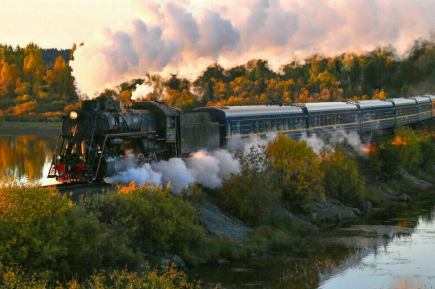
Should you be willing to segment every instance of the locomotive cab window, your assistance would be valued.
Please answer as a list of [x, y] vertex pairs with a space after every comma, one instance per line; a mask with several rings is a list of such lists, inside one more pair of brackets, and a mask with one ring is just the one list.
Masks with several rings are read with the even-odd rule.
[[167, 128], [175, 128], [176, 126], [176, 124], [175, 117], [167, 117]]

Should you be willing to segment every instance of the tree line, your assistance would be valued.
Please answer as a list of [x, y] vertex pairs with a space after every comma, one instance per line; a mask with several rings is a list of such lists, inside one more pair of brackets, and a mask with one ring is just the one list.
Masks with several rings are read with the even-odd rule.
[[359, 54], [351, 52], [328, 58], [317, 53], [303, 60], [296, 59], [290, 63], [283, 65], [277, 72], [271, 69], [267, 60], [259, 59], [253, 59], [245, 64], [226, 69], [217, 63], [210, 65], [194, 82], [174, 74], [167, 78], [163, 78], [159, 75], [147, 75], [142, 79], [136, 79], [123, 83], [113, 90], [107, 89], [102, 95], [114, 96], [127, 103], [131, 101], [132, 92], [136, 89], [136, 84], [147, 84], [153, 87], [153, 91], [142, 98], [163, 100], [169, 105], [189, 110], [202, 106], [212, 106], [290, 103], [319, 102], [394, 98], [435, 92], [435, 41], [416, 40], [406, 57], [400, 57], [393, 47], [380, 47], [368, 52]]
[[51, 114], [62, 111], [68, 105], [79, 101], [68, 61], [72, 58], [76, 46], [69, 52], [66, 50], [49, 49], [44, 50], [34, 43], [30, 43], [24, 48], [7, 45], [0, 45], [0, 112], [8, 114], [33, 114], [37, 113], [46, 114]]

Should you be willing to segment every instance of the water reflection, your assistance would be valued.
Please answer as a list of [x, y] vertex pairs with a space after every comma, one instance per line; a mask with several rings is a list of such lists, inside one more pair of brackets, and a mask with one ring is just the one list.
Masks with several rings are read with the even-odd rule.
[[384, 216], [379, 218], [372, 217], [371, 221], [375, 223], [382, 223], [411, 228], [413, 228], [413, 233], [396, 235], [384, 246], [379, 246], [372, 252], [361, 259], [357, 266], [342, 266], [337, 274], [333, 274], [329, 278], [325, 278], [320, 288], [328, 289], [329, 288], [434, 288], [435, 284], [435, 265], [433, 261], [435, 258], [435, 234], [434, 203], [433, 196], [429, 196], [426, 200], [412, 203], [410, 206], [396, 205], [383, 212], [378, 212], [377, 216]]
[[6, 176], [12, 176], [17, 180], [21, 182], [40, 181], [38, 182], [45, 183], [49, 181], [45, 179], [45, 176], [55, 148], [57, 137], [49, 136], [0, 136], [0, 178], [4, 178]]
[[409, 205], [395, 204], [385, 210], [374, 211], [358, 224], [330, 232], [324, 233], [317, 248], [302, 258], [290, 258], [279, 255], [275, 257], [246, 262], [234, 262], [230, 268], [222, 268], [198, 269], [200, 278], [211, 283], [222, 283], [224, 288], [239, 288], [243, 287], [256, 288], [384, 288], [435, 288], [435, 225], [434, 210], [435, 198], [431, 196], [422, 201], [416, 201]]

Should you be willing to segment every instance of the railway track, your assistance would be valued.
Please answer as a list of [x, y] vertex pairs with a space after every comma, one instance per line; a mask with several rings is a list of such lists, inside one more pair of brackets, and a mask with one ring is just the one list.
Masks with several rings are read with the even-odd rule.
[[71, 199], [78, 199], [83, 197], [84, 195], [97, 193], [114, 187], [110, 184], [102, 181], [100, 182], [94, 182], [90, 184], [88, 183], [73, 183], [75, 184], [64, 183], [52, 185], [42, 186], [45, 187], [55, 187], [62, 195], [66, 194], [71, 195]]

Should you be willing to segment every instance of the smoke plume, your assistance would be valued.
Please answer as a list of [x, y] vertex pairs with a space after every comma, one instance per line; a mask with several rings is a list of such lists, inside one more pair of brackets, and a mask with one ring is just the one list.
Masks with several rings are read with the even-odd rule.
[[320, 154], [323, 149], [333, 149], [333, 144], [347, 144], [352, 148], [355, 153], [362, 155], [367, 154], [363, 149], [368, 145], [363, 143], [358, 133], [356, 132], [347, 132], [343, 129], [338, 129], [338, 130], [328, 133], [328, 135], [324, 137], [320, 137], [315, 134], [313, 134], [308, 137], [306, 133], [303, 134], [300, 140], [306, 142], [309, 147], [311, 147], [316, 154]]
[[195, 153], [184, 161], [178, 158], [172, 158], [167, 161], [161, 161], [150, 165], [148, 164], [138, 168], [132, 167], [112, 177], [104, 179], [108, 182], [114, 184], [128, 184], [135, 181], [139, 186], [149, 182], [159, 185], [165, 186], [170, 185], [175, 193], [179, 193], [191, 183], [198, 183], [205, 187], [213, 189], [221, 186], [223, 180], [233, 174], [240, 173], [240, 164], [237, 158], [227, 151], [220, 149], [212, 152], [200, 151]]
[[380, 46], [391, 45], [403, 53], [417, 37], [428, 38], [435, 25], [434, 0], [404, 0], [400, 1], [390, 0], [286, 0], [217, 1], [149, 0], [132, 0], [132, 6], [134, 15], [109, 27], [100, 28], [75, 51], [75, 59], [71, 64], [80, 93], [93, 97], [96, 93], [133, 78], [144, 77], [146, 73], [157, 73], [165, 75], [176, 73], [183, 77], [193, 78], [213, 62], [218, 62], [226, 68], [245, 63], [249, 60], [259, 58], [268, 60], [271, 67], [275, 69], [297, 57], [303, 57], [316, 53], [329, 55], [350, 51], [368, 50]]

